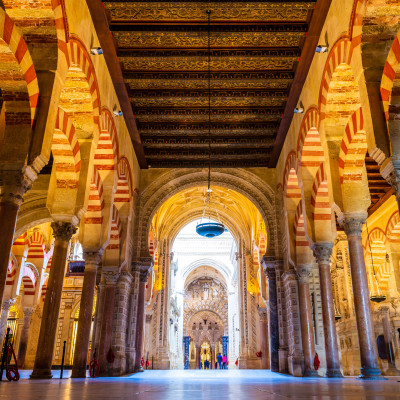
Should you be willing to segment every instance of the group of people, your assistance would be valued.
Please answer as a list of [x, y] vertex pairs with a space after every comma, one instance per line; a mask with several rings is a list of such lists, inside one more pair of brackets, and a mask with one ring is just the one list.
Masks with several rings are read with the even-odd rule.
[[215, 367], [217, 370], [217, 364], [219, 368], [220, 369], [227, 369], [227, 358], [224, 354], [223, 357], [220, 352], [217, 357], [217, 361]]

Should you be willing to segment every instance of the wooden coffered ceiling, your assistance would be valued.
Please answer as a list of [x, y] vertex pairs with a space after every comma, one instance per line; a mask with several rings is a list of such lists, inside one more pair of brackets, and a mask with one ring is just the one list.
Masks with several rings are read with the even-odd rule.
[[141, 167], [202, 167], [208, 165], [208, 88], [207, 9], [211, 9], [211, 75], [212, 167], [242, 167], [275, 166], [301, 92], [331, 0], [305, 1], [248, 1], [212, 2], [185, 1], [173, 2], [137, 1], [104, 1], [101, 9], [98, 0], [87, 0], [120, 101]]

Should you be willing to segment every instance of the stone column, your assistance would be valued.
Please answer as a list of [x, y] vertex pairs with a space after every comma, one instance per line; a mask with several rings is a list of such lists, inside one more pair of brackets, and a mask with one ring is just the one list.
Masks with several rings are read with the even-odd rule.
[[261, 308], [261, 306], [258, 310], [259, 316], [260, 339], [260, 351], [262, 352], [261, 361], [261, 369], [269, 369], [270, 363], [269, 356], [269, 352], [268, 329], [268, 312], [267, 308]]
[[83, 256], [85, 260], [85, 267], [83, 284], [80, 305], [78, 324], [77, 330], [73, 365], [71, 378], [85, 378], [86, 376], [87, 360], [91, 329], [94, 297], [95, 291], [97, 270], [101, 260], [101, 254], [98, 252], [84, 252]]
[[51, 370], [58, 320], [61, 298], [70, 239], [77, 229], [72, 223], [66, 222], [53, 222], [51, 225], [55, 239], [52, 261], [44, 303], [41, 323], [36, 355], [33, 371], [30, 377], [32, 379], [48, 379], [52, 378]]
[[2, 300], [5, 286], [7, 273], [14, 236], [18, 212], [23, 201], [23, 197], [26, 191], [30, 189], [33, 182], [38, 176], [30, 167], [25, 167], [23, 171], [0, 171], [0, 223], [1, 229], [0, 252], [0, 300]]
[[109, 376], [109, 363], [107, 359], [107, 355], [111, 347], [114, 310], [116, 286], [120, 275], [117, 269], [109, 269], [105, 270], [103, 266], [100, 288], [101, 303], [99, 305], [99, 316], [101, 316], [101, 320], [98, 329], [99, 329], [98, 336], [98, 357], [97, 357], [100, 367], [100, 376]]
[[139, 271], [140, 275], [139, 283], [138, 304], [137, 315], [136, 338], [136, 343], [135, 368], [134, 372], [143, 372], [143, 369], [141, 365], [141, 359], [143, 355], [144, 331], [145, 300], [146, 283], [152, 268], [153, 262], [152, 258], [141, 262], [133, 263], [132, 268], [135, 272]]
[[278, 308], [277, 298], [276, 275], [276, 260], [270, 257], [264, 256], [262, 259], [262, 265], [264, 269], [265, 273], [268, 278], [269, 302], [269, 324], [270, 346], [270, 350], [269, 354], [270, 360], [270, 368], [272, 372], [279, 372], [279, 331]]
[[8, 315], [10, 307], [14, 304], [16, 300], [14, 299], [10, 299], [2, 301], [2, 306], [0, 320], [0, 338], [2, 344], [6, 333]]
[[361, 234], [363, 225], [366, 221], [367, 213], [346, 213], [342, 222], [347, 237], [349, 250], [351, 276], [353, 291], [353, 297], [358, 335], [361, 365], [361, 378], [368, 379], [381, 379], [381, 373], [378, 362], [377, 353], [377, 348], [371, 311], [370, 296], [364, 257], [364, 253]]
[[381, 306], [380, 309], [382, 317], [382, 323], [383, 327], [386, 350], [388, 358], [388, 368], [384, 375], [391, 376], [400, 376], [400, 371], [396, 367], [395, 361], [395, 357], [393, 344], [392, 331], [390, 325], [390, 312], [388, 306]]
[[326, 376], [331, 378], [336, 377], [342, 377], [340, 365], [335, 318], [335, 311], [333, 299], [332, 285], [330, 267], [330, 256], [331, 258], [333, 243], [315, 243], [312, 248], [319, 267], [319, 276], [321, 295], [322, 311], [324, 331], [325, 350], [326, 354], [327, 368]]
[[17, 362], [20, 369], [23, 369], [24, 367], [25, 360], [29, 335], [29, 331], [31, 320], [31, 318], [34, 312], [34, 308], [30, 307], [24, 307], [23, 309], [24, 317], [22, 329], [20, 339]]
[[312, 265], [301, 264], [296, 267], [296, 272], [299, 284], [299, 302], [301, 315], [300, 317], [302, 340], [304, 359], [304, 376], [309, 377], [318, 376], [318, 375], [314, 368], [315, 347], [314, 338], [312, 313], [312, 309], [310, 297], [309, 281]]

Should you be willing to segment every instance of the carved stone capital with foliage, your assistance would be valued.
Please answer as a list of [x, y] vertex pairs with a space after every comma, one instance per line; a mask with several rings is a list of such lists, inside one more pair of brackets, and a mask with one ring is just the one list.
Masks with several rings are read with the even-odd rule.
[[323, 263], [328, 264], [330, 263], [331, 255], [332, 255], [333, 243], [327, 242], [323, 243], [319, 242], [321, 243], [314, 243], [311, 247], [312, 250], [317, 263]]
[[146, 282], [151, 272], [153, 267], [154, 261], [152, 257], [143, 257], [138, 260], [131, 263], [132, 267], [132, 272], [135, 273], [139, 273], [140, 281], [141, 282]]
[[342, 227], [343, 227], [347, 237], [357, 236], [361, 236], [362, 228], [366, 221], [367, 217], [367, 212], [360, 212], [344, 213], [344, 216], [341, 222]]
[[18, 171], [12, 170], [4, 170], [0, 171], [0, 202], [6, 202], [13, 203], [20, 207], [23, 201], [23, 197], [26, 192], [31, 188], [33, 183], [37, 178], [37, 174], [31, 167], [25, 166], [22, 170]]
[[102, 252], [96, 251], [85, 251], [84, 249], [83, 253], [83, 257], [85, 261], [85, 271], [91, 269], [89, 270], [94, 270], [96, 271], [98, 267], [101, 262], [102, 256]]
[[311, 274], [312, 269], [312, 265], [310, 264], [300, 264], [295, 267], [297, 277], [300, 283], [307, 283], [309, 282], [309, 278]]
[[268, 277], [268, 280], [275, 280], [276, 278], [276, 272], [277, 260], [274, 258], [276, 257], [266, 256], [267, 255], [263, 256], [261, 260], [261, 264], [267, 277]]
[[77, 227], [73, 224], [69, 222], [56, 221], [51, 223], [51, 226], [53, 230], [53, 236], [54, 236], [56, 240], [60, 240], [68, 242], [70, 241], [72, 237], [77, 231]]

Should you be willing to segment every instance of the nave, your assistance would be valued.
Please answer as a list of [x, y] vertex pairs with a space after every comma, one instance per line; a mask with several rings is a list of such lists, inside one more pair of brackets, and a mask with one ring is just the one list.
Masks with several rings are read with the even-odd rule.
[[[95, 398], [99, 400], [110, 399], [110, 392], [113, 399], [143, 399], [160, 400], [213, 399], [217, 400], [221, 399], [284, 400], [390, 400], [399, 399], [399, 387], [398, 378], [392, 377], [385, 381], [363, 381], [354, 377], [348, 377], [344, 379], [313, 378], [303, 379], [263, 370], [214, 370], [210, 371], [188, 370], [149, 370], [141, 374], [127, 375], [122, 377], [72, 380], [68, 379], [58, 380], [58, 371], [54, 371], [54, 379], [50, 381], [28, 381], [30, 371], [22, 371], [21, 385], [6, 384], [0, 386], [0, 398], [15, 398], [21, 400], [64, 399], [73, 400], [78, 399], [86, 400]], [[70, 371], [66, 371], [65, 378], [69, 377]]]

